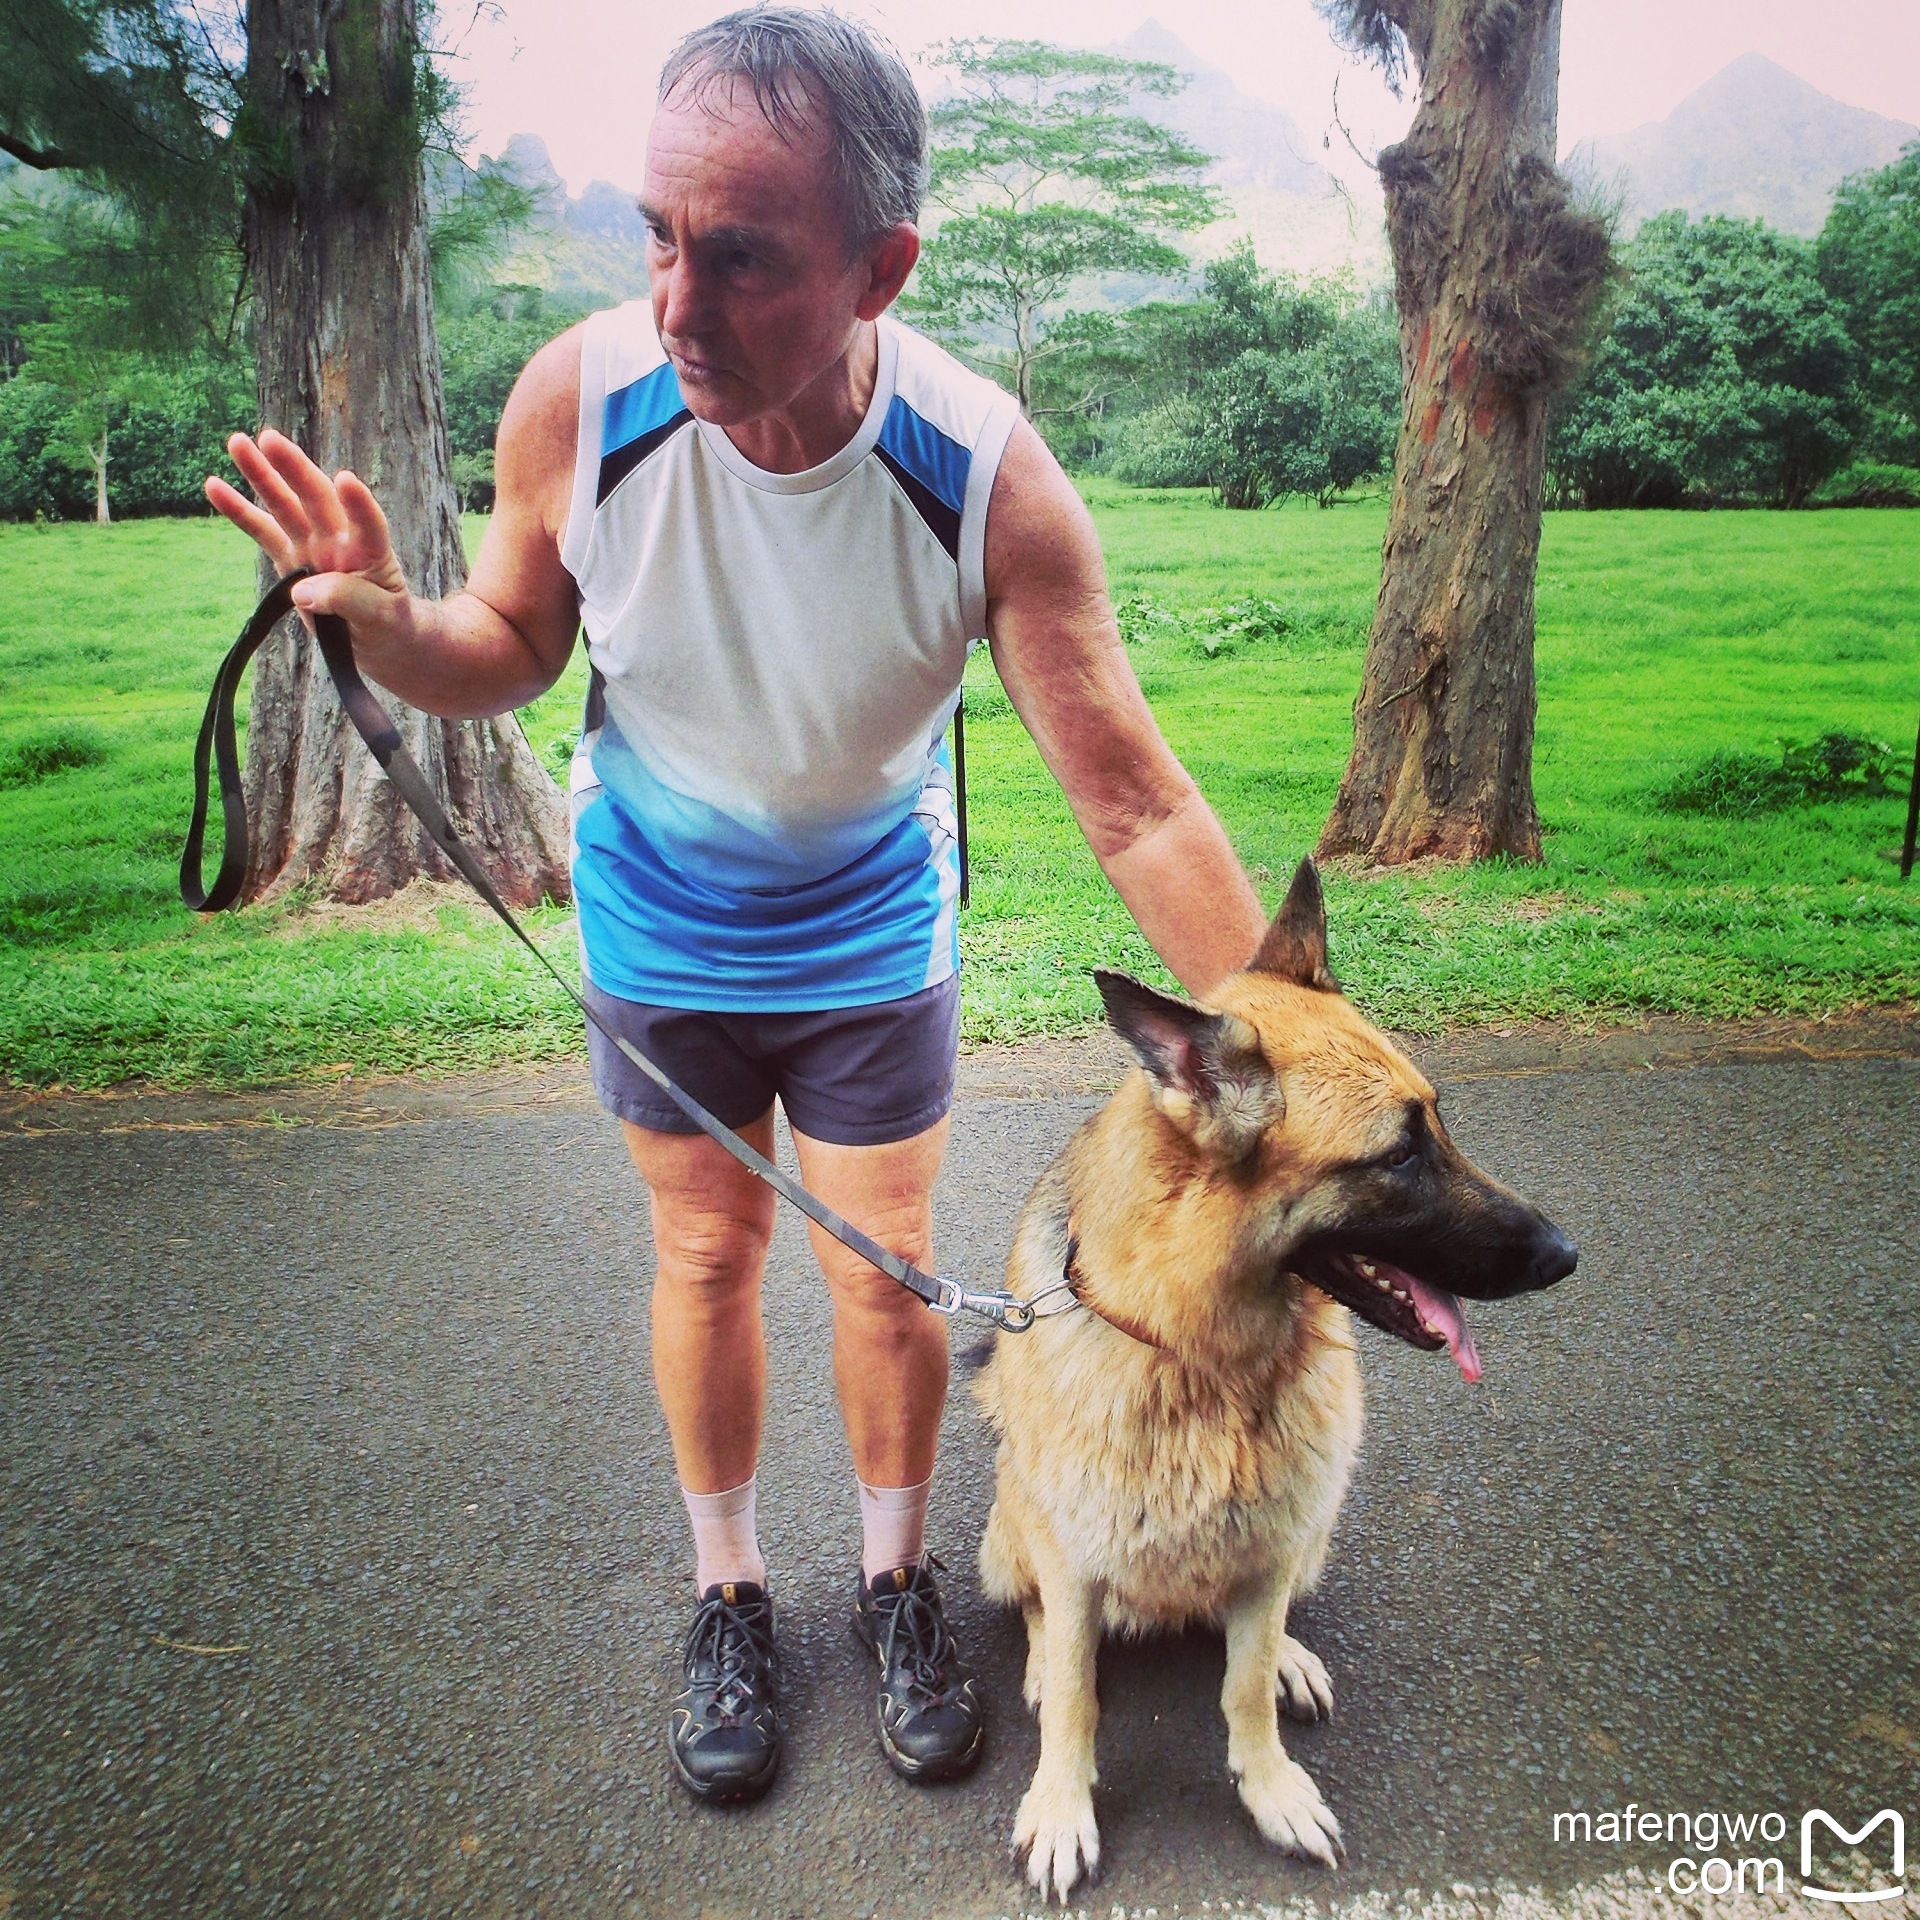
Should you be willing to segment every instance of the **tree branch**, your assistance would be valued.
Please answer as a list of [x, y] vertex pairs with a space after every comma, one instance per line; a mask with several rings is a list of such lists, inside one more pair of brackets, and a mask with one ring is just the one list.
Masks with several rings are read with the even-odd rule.
[[25, 166], [38, 170], [61, 170], [77, 167], [80, 163], [75, 157], [55, 147], [35, 147], [15, 137], [4, 129], [0, 129], [0, 150]]

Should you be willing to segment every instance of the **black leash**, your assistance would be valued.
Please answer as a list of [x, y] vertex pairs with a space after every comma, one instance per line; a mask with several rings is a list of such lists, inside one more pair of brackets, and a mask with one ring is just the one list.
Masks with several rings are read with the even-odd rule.
[[[1035, 1318], [1028, 1304], [1005, 1290], [974, 1292], [947, 1278], [926, 1274], [855, 1227], [736, 1134], [602, 1019], [532, 940], [451, 823], [389, 717], [358, 672], [346, 623], [335, 615], [315, 619], [317, 642], [343, 708], [376, 761], [441, 850], [545, 971], [615, 1047], [670, 1098], [696, 1126], [832, 1236], [943, 1315], [976, 1312], [1007, 1331], [1025, 1331]], [[202, 913], [223, 910], [238, 900], [248, 862], [248, 825], [235, 732], [234, 703], [243, 670], [274, 628], [292, 609], [292, 588], [313, 570], [299, 569], [277, 580], [255, 610], [218, 669], [196, 744], [194, 806], [180, 865], [180, 892], [185, 905]], [[221, 864], [211, 889], [203, 884], [203, 843], [209, 803], [209, 758], [216, 762], [225, 833]]]

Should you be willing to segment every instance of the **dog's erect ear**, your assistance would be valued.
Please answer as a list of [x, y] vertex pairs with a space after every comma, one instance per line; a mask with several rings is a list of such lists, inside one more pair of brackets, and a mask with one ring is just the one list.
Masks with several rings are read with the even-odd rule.
[[1339, 992], [1338, 983], [1328, 968], [1326, 912], [1317, 867], [1310, 856], [1302, 860], [1285, 899], [1247, 970], [1273, 975], [1302, 986], [1325, 991]]
[[1159, 1109], [1203, 1146], [1232, 1159], [1249, 1150], [1264, 1128], [1283, 1116], [1284, 1103], [1277, 1080], [1265, 1058], [1255, 1029], [1231, 1013], [1211, 1013], [1163, 994], [1123, 974], [1097, 969], [1094, 974], [1111, 1025], [1128, 1042], [1150, 1077]]

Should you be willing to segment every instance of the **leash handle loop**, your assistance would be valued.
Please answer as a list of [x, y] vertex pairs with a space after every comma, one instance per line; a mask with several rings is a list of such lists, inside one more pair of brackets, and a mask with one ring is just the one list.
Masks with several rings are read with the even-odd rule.
[[[705, 1134], [841, 1243], [947, 1318], [964, 1311], [979, 1314], [1008, 1331], [1026, 1331], [1035, 1316], [1026, 1303], [1005, 1291], [976, 1292], [917, 1268], [855, 1227], [727, 1126], [600, 1016], [532, 939], [452, 823], [406, 746], [392, 719], [359, 673], [346, 622], [336, 615], [318, 615], [314, 635], [342, 706], [362, 741], [434, 842], [533, 958], [599, 1031]], [[198, 912], [224, 911], [238, 899], [248, 870], [248, 827], [233, 709], [242, 672], [277, 624], [292, 610], [292, 588], [313, 570], [300, 568], [278, 579], [260, 602], [217, 671], [195, 748], [195, 800], [179, 869], [183, 903]], [[225, 834], [221, 864], [211, 889], [204, 885], [203, 840], [209, 805], [210, 760], [217, 769]]]

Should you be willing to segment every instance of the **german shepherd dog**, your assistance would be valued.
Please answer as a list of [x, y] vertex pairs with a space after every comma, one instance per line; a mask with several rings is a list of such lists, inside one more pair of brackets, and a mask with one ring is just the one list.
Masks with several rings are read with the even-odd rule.
[[1331, 1712], [1331, 1683], [1320, 1659], [1286, 1632], [1289, 1603], [1316, 1583], [1357, 1452], [1363, 1409], [1351, 1315], [1419, 1348], [1449, 1353], [1468, 1382], [1481, 1370], [1458, 1296], [1495, 1300], [1553, 1285], [1575, 1269], [1575, 1245], [1539, 1213], [1479, 1172], [1449, 1140], [1427, 1080], [1343, 995], [1327, 968], [1326, 922], [1318, 872], [1307, 860], [1251, 963], [1198, 1009], [1115, 973], [1096, 974], [1109, 1018], [1141, 1063], [1038, 1181], [1018, 1220], [1009, 1285], [1043, 1310], [1031, 1332], [1000, 1336], [976, 1390], [999, 1439], [996, 1494], [979, 1556], [986, 1592], [1023, 1610], [1029, 1636], [1025, 1697], [1040, 1715], [1041, 1760], [1017, 1814], [1012, 1845], [1037, 1890], [1061, 1897], [1097, 1866], [1095, 1653], [1102, 1628], [1131, 1633], [1205, 1620], [1225, 1624], [1228, 1767], [1262, 1835], [1286, 1851], [1332, 1866], [1341, 1844], [1338, 1821], [1278, 1738], [1276, 1695], [1302, 1720]]

